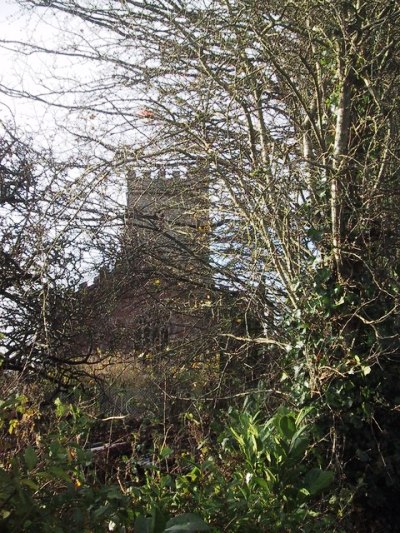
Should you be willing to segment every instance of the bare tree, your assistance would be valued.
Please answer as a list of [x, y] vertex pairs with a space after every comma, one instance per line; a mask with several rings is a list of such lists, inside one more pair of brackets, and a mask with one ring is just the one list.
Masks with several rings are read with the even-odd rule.
[[[67, 108], [71, 115], [95, 114], [101, 134], [79, 130], [79, 138], [91, 147], [100, 146], [115, 170], [139, 179], [145, 169], [193, 167], [193, 180], [206, 180], [209, 195], [203, 195], [202, 214], [208, 209], [207, 244], [202, 243], [198, 226], [183, 230], [178, 219], [136, 206], [134, 226], [155, 236], [145, 254], [153, 257], [154, 272], [159, 272], [164, 258], [169, 274], [212, 289], [213, 312], [218, 315], [218, 302], [225, 300], [238, 309], [243, 330], [232, 330], [232, 320], [222, 312], [216, 329], [219, 339], [229, 340], [224, 353], [242, 349], [246, 356], [240, 360], [239, 369], [256, 357], [270, 373], [266, 361], [279, 355], [287, 364], [283, 376], [292, 384], [292, 394], [300, 401], [319, 400], [331, 415], [332, 427], [342, 427], [344, 435], [355, 416], [375, 458], [380, 453], [377, 434], [394, 431], [397, 410], [395, 388], [398, 372], [398, 249], [399, 129], [399, 8], [396, 0], [339, 0], [266, 1], [252, 0], [134, 0], [102, 2], [21, 0], [20, 4], [36, 10], [45, 19], [54, 13], [80, 21], [82, 31], [72, 32], [70, 48], [59, 50], [34, 44], [7, 43], [28, 53], [58, 53], [97, 63], [99, 76], [80, 85], [62, 85], [55, 91], [33, 95], [3, 88], [11, 94], [33, 97], [60, 107], [53, 94], [74, 92], [79, 99]], [[165, 238], [175, 243], [181, 254], [189, 241], [190, 269], [165, 251]], [[347, 445], [345, 454], [353, 460], [356, 447], [366, 448], [352, 432], [354, 445]], [[248, 316], [256, 317], [257, 327], [249, 328]]]
[[[71, 45], [67, 50], [54, 50], [34, 44], [22, 45], [25, 52], [43, 54], [53, 52], [97, 62], [99, 77], [74, 88], [64, 82], [55, 94], [75, 92], [81, 98], [67, 108], [71, 114], [91, 113], [108, 124], [109, 134], [101, 127], [101, 137], [79, 131], [79, 136], [93, 146], [97, 143], [123, 173], [149, 168], [195, 167], [200, 182], [206, 174], [211, 200], [208, 234], [210, 250], [208, 265], [202, 272], [222, 285], [233, 286], [264, 323], [264, 336], [253, 341], [286, 349], [292, 341], [282, 323], [284, 315], [304, 313], [310, 297], [316, 297], [312, 289], [316, 274], [330, 278], [326, 291], [338, 291], [337, 301], [358, 299], [361, 285], [372, 284], [381, 298], [393, 300], [380, 317], [371, 319], [370, 306], [376, 296], [358, 302], [335, 323], [345, 344], [332, 350], [338, 355], [324, 365], [335, 373], [335, 362], [350, 354], [357, 322], [376, 336], [375, 321], [396, 314], [395, 294], [376, 278], [385, 241], [396, 242], [395, 216], [388, 196], [394, 191], [397, 165], [396, 88], [396, 22], [399, 12], [394, 2], [341, 2], [335, 6], [328, 2], [262, 3], [256, 1], [162, 2], [112, 2], [106, 7], [97, 3], [28, 0], [20, 3], [39, 10], [44, 20], [55, 11], [82, 21], [81, 31], [70, 31]], [[159, 217], [162, 213], [147, 213], [147, 229], [176, 241], [181, 250], [187, 240], [179, 238], [179, 221], [168, 221], [170, 233]], [[57, 106], [50, 91], [47, 95], [29, 95]], [[319, 388], [320, 375], [311, 367], [313, 387]], [[153, 256], [161, 251], [157, 244], [151, 248]], [[373, 348], [367, 361], [373, 362], [376, 354]], [[174, 270], [170, 255], [166, 263]]]
[[[0, 296], [1, 370], [41, 374], [65, 384], [70, 378], [79, 374], [82, 369], [81, 365], [89, 360], [90, 352], [77, 350], [79, 339], [90, 334], [82, 324], [82, 312], [79, 287], [94, 269], [93, 262], [107, 262], [107, 239], [97, 237], [106, 215], [99, 204], [100, 198], [98, 192], [94, 193], [92, 177], [84, 172], [75, 177], [71, 175], [72, 161], [57, 162], [50, 151], [34, 149], [32, 140], [4, 125], [2, 129], [0, 152], [0, 206], [1, 212], [0, 235], [0, 263], [1, 269]], [[75, 159], [72, 164], [75, 169], [81, 164]], [[97, 248], [97, 256], [92, 257]]]

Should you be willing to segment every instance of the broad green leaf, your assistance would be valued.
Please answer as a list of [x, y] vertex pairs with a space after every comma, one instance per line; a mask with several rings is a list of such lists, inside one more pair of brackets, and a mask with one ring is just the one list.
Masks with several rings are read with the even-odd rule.
[[186, 476], [193, 482], [195, 482], [201, 475], [201, 471], [196, 465]]
[[9, 425], [8, 432], [9, 434], [13, 434], [13, 433], [17, 427], [19, 422], [18, 421], [17, 419], [12, 419], [9, 421]]
[[257, 441], [255, 435], [251, 434], [250, 437], [250, 439], [252, 447], [252, 451], [255, 453], [257, 453], [258, 449]]
[[299, 427], [304, 421], [307, 416], [314, 411], [314, 407], [310, 407], [312, 406], [305, 408], [301, 409], [297, 415], [296, 420], [296, 426]]
[[209, 527], [198, 515], [190, 513], [186, 513], [173, 518], [169, 520], [166, 526], [165, 533], [181, 532], [192, 533], [208, 531], [211, 529]]
[[173, 450], [172, 449], [168, 447], [164, 447], [161, 451], [159, 457], [161, 458], [159, 459], [164, 459], [170, 456], [173, 452]]
[[150, 532], [153, 533], [163, 533], [165, 528], [167, 519], [166, 518], [163, 512], [156, 506], [154, 508], [153, 506], [150, 522]]
[[159, 484], [161, 488], [172, 487], [173, 485], [173, 481], [172, 477], [168, 474], [163, 476], [160, 478]]
[[96, 520], [100, 520], [102, 519], [109, 514], [110, 510], [110, 506], [106, 504], [99, 507], [94, 511], [93, 515]]
[[243, 437], [232, 427], [229, 428], [231, 432], [235, 438], [240, 447], [244, 447], [245, 445], [245, 443]]
[[63, 417], [68, 410], [68, 406], [62, 402], [60, 398], [56, 398], [54, 402], [56, 409], [55, 409], [57, 418], [58, 417]]
[[308, 438], [303, 436], [304, 437], [298, 436], [299, 437], [294, 436], [292, 439], [289, 450], [289, 453], [292, 459], [299, 459], [303, 458], [304, 455], [309, 443], [309, 439]]
[[294, 418], [290, 416], [285, 415], [280, 418], [279, 423], [279, 428], [283, 436], [288, 439], [291, 439], [294, 434], [296, 431], [296, 426]]
[[39, 485], [32, 480], [30, 479], [21, 479], [20, 484], [26, 486], [30, 488], [31, 490], [36, 491], [39, 489]]
[[268, 481], [262, 478], [258, 477], [256, 478], [254, 478], [254, 482], [264, 491], [269, 494], [271, 492], [273, 483], [268, 483]]
[[304, 484], [305, 488], [309, 491], [311, 495], [315, 495], [329, 486], [333, 483], [334, 476], [333, 472], [329, 471], [325, 471], [318, 468], [314, 468], [307, 473], [304, 480]]
[[48, 473], [53, 477], [57, 479], [66, 481], [67, 482], [71, 482], [71, 479], [67, 471], [59, 467], [55, 466], [52, 466], [48, 468]]
[[302, 426], [294, 433], [291, 440], [289, 449], [289, 453], [292, 457], [296, 458], [301, 458], [306, 450], [309, 440], [309, 439], [304, 433], [308, 430], [307, 426]]
[[24, 453], [24, 460], [28, 470], [32, 470], [37, 464], [38, 460], [36, 453], [33, 447], [29, 446], [30, 447], [27, 447]]

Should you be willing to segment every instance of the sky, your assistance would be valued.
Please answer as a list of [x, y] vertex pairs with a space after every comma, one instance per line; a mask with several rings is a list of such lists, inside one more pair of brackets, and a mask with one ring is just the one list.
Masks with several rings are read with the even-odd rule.
[[[10, 46], [3, 43], [0, 49], [0, 59], [2, 67], [0, 74], [0, 83], [12, 89], [34, 89], [35, 84], [32, 78], [33, 72], [45, 71], [47, 67], [43, 60], [33, 56], [24, 57], [10, 50]], [[44, 38], [49, 33], [45, 24], [38, 22], [34, 23], [27, 13], [22, 12], [17, 4], [11, 0], [0, 0], [0, 34], [2, 40], [29, 41], [38, 38]], [[0, 97], [0, 104], [3, 108], [1, 120], [14, 119], [23, 124], [28, 126], [41, 119], [45, 110], [32, 103], [13, 99], [2, 93]]]
[[[53, 56], [49, 54], [38, 54], [22, 55], [10, 50], [10, 45], [3, 43], [9, 40], [41, 44], [48, 47], [62, 45], [60, 30], [58, 26], [59, 21], [49, 15], [49, 11], [36, 12], [32, 15], [21, 10], [15, 1], [9, 0], [0, 0], [0, 41], [0, 66], [0, 121], [9, 126], [15, 126], [20, 137], [21, 132], [33, 143], [35, 148], [51, 148], [54, 154], [62, 160], [80, 153], [77, 140], [67, 133], [69, 116], [67, 110], [51, 107], [29, 99], [13, 98], [1, 91], [1, 84], [11, 89], [24, 90], [31, 93], [44, 93], [40, 83], [53, 88], [57, 77], [64, 80], [66, 84], [74, 78], [84, 79], [92, 74], [90, 65], [59, 56]], [[125, 182], [121, 180], [120, 189], [113, 183], [110, 193], [116, 203], [122, 205], [125, 201]], [[75, 179], [79, 186], [79, 169], [70, 176], [71, 182]], [[59, 98], [62, 103], [68, 103], [70, 96], [64, 93]], [[93, 251], [87, 263], [101, 258]], [[71, 31], [79, 31], [79, 26], [76, 22], [78, 29], [68, 26]], [[90, 175], [87, 180], [89, 190], [91, 186]], [[104, 186], [107, 190], [107, 183], [98, 185]], [[85, 168], [81, 171], [85, 176]]]
[[[1, 39], [21, 39], [24, 30], [25, 22], [18, 14], [18, 8], [15, 3], [7, 0], [0, 0], [0, 31]], [[23, 72], [24, 66], [21, 61], [16, 61], [15, 54], [6, 49], [3, 44], [0, 48], [0, 61], [1, 65], [0, 78], [1, 85], [11, 85], [11, 87], [20, 86], [19, 81]], [[24, 112], [17, 102], [1, 93], [0, 98], [1, 120], [5, 121], [14, 120], [17, 114], [23, 116]]]
[[[14, 45], [3, 43], [9, 40], [33, 43], [49, 47], [58, 47], [61, 42], [61, 34], [58, 26], [59, 22], [55, 17], [49, 16], [49, 11], [36, 11], [32, 14], [24, 11], [12, 0], [0, 0], [0, 38], [4, 42], [0, 45], [0, 84], [10, 89], [23, 90], [29, 93], [38, 94], [44, 94], [42, 85], [49, 88], [54, 87], [56, 78], [64, 79], [66, 83], [74, 78], [82, 79], [90, 74], [90, 67], [70, 59], [44, 53], [24, 55], [19, 54], [9, 49]], [[38, 147], [54, 147], [65, 150], [73, 149], [73, 144], [59, 126], [66, 123], [66, 110], [51, 108], [39, 102], [29, 99], [13, 98], [7, 95], [0, 87], [0, 119], [6, 123], [15, 125], [34, 139]], [[69, 96], [64, 94], [59, 97], [60, 102], [67, 103]]]

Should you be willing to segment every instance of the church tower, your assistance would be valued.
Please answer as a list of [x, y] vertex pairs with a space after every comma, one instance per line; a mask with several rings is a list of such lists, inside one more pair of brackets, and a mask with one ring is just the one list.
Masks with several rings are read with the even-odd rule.
[[204, 312], [210, 281], [208, 262], [209, 254], [209, 207], [207, 177], [200, 167], [175, 164], [171, 167], [159, 164], [153, 167], [130, 169], [127, 178], [127, 206], [121, 258], [112, 276], [114, 285], [113, 308], [110, 315], [113, 344], [110, 348], [123, 352], [135, 353], [160, 353], [183, 341], [201, 334], [201, 329], [205, 327]]

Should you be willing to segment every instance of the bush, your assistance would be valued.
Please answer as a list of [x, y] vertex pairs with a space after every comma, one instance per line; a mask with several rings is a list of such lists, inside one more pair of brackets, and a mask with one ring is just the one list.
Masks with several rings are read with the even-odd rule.
[[[73, 404], [64, 404], [57, 399], [55, 411], [55, 419], [48, 434], [38, 436], [35, 447], [27, 442], [25, 448], [18, 453], [3, 453], [3, 459], [0, 469], [0, 530], [6, 532], [31, 532], [38, 533], [58, 532], [81, 533], [86, 531], [97, 532], [106, 531], [111, 523], [113, 531], [122, 531], [123, 525], [131, 521], [129, 499], [115, 486], [99, 486], [89, 481], [93, 476], [91, 472], [92, 460], [90, 453], [78, 444], [80, 436], [85, 436], [90, 428], [89, 420]], [[24, 396], [16, 396], [0, 403], [0, 418], [4, 433], [15, 439], [21, 425], [25, 425], [27, 418], [34, 417]], [[36, 412], [36, 421], [40, 415]]]
[[[216, 445], [209, 449], [209, 444], [203, 444], [202, 453], [208, 456], [199, 463], [184, 454], [180, 461], [185, 472], [175, 476], [162, 472], [160, 468], [153, 467], [148, 471], [145, 485], [130, 490], [136, 504], [141, 506], [144, 514], [156, 509], [161, 513], [173, 513], [195, 510], [217, 531], [257, 532], [264, 531], [325, 531], [327, 526], [333, 521], [333, 517], [318, 512], [319, 496], [333, 482], [333, 473], [320, 468], [310, 446], [312, 426], [307, 421], [307, 411], [303, 410], [297, 413], [281, 408], [270, 419], [263, 421], [260, 411], [254, 413], [247, 407], [244, 412], [230, 411], [226, 423], [227, 429], [220, 434]], [[165, 448], [159, 456], [166, 458], [173, 451]]]
[[[333, 473], [321, 468], [312, 446], [312, 426], [308, 420], [308, 410], [296, 412], [281, 407], [271, 418], [265, 420], [260, 410], [254, 410], [248, 401], [243, 411], [230, 410], [223, 421], [225, 426], [213, 440], [204, 441], [199, 447], [197, 460], [186, 452], [175, 452], [164, 446], [147, 469], [144, 480], [132, 482], [125, 487], [99, 482], [91, 455], [83, 446], [92, 422], [75, 406], [55, 400], [55, 417], [49, 431], [34, 443], [29, 441], [14, 454], [4, 453], [0, 473], [0, 531], [79, 533], [113, 531], [144, 533], [215, 531], [248, 532], [325, 531], [334, 518], [320, 511], [321, 495], [333, 482]], [[24, 418], [38, 416], [38, 412], [30, 410], [26, 397], [14, 397], [0, 403], [0, 418], [4, 431], [12, 438], [25, 422]], [[169, 463], [173, 465], [172, 475], [165, 466]]]

